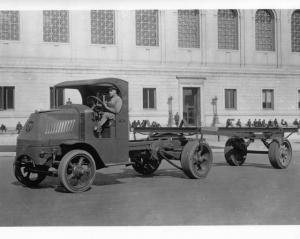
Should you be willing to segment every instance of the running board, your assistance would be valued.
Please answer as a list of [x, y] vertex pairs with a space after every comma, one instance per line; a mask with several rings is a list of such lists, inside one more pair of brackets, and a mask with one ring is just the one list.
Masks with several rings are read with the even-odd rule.
[[122, 165], [129, 166], [135, 164], [134, 162], [123, 162], [121, 163], [117, 163], [105, 164], [105, 167], [116, 166]]
[[252, 154], [268, 154], [268, 151], [263, 151], [251, 150], [247, 150], [247, 153]]

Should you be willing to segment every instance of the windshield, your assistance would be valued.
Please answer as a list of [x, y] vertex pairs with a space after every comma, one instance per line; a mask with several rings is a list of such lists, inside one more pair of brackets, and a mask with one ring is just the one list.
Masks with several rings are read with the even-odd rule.
[[64, 92], [63, 93], [64, 97], [63, 102], [63, 104], [82, 104], [82, 97], [78, 89], [63, 89]]
[[108, 101], [109, 93], [109, 87], [113, 86], [111, 85], [113, 84], [103, 84], [101, 85], [83, 85], [70, 88], [56, 88], [55, 99], [57, 107], [58, 106], [66, 104], [82, 104], [91, 107], [90, 103], [88, 100], [89, 96], [95, 96], [101, 100], [104, 101]]

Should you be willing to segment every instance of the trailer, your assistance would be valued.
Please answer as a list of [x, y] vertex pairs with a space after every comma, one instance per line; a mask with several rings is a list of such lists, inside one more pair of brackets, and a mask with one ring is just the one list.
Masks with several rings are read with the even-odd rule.
[[[269, 155], [271, 163], [275, 168], [283, 168], [287, 167], [291, 159], [292, 150], [289, 142], [284, 136], [285, 132], [296, 132], [294, 128], [286, 129], [262, 129], [258, 131], [234, 128], [219, 128], [213, 129], [201, 127], [189, 127], [177, 128], [173, 127], [151, 128], [135, 128], [133, 133], [142, 133], [147, 134], [147, 138], [140, 140], [129, 140], [128, 86], [128, 82], [115, 78], [105, 78], [101, 79], [74, 81], [68, 81], [57, 84], [54, 89], [54, 93], [68, 89], [77, 90], [81, 96], [82, 104], [69, 104], [58, 106], [54, 109], [43, 111], [37, 111], [31, 114], [17, 139], [16, 155], [14, 163], [14, 172], [16, 179], [24, 185], [30, 187], [36, 187], [48, 176], [55, 176], [59, 178], [60, 182], [67, 191], [76, 193], [85, 191], [91, 187], [96, 176], [96, 170], [116, 165], [132, 166], [134, 170], [143, 175], [153, 174], [158, 168], [162, 160], [166, 160], [170, 164], [184, 172], [189, 178], [195, 179], [206, 178], [212, 166], [213, 156], [211, 148], [202, 136], [206, 134], [225, 135], [231, 136], [225, 146], [225, 158], [230, 165], [242, 165], [246, 158], [248, 145], [255, 139], [260, 138], [269, 149]], [[100, 134], [94, 131], [94, 127], [97, 125], [103, 114], [103, 102], [107, 97], [109, 90], [112, 86], [117, 89], [123, 103], [120, 112], [116, 114], [115, 119], [107, 121], [103, 126], [103, 130]], [[173, 161], [180, 161], [180, 166]], [[52, 98], [57, 99], [56, 94]]]
[[[288, 139], [291, 134], [298, 132], [298, 127], [239, 127], [230, 128], [221, 127], [217, 129], [218, 135], [228, 136], [229, 138], [225, 144], [224, 153], [225, 158], [228, 164], [232, 166], [238, 166], [242, 165], [245, 161], [248, 154], [268, 154], [269, 160], [272, 166], [277, 169], [282, 169], [287, 168], [290, 163], [292, 159], [292, 148], [291, 144]], [[256, 140], [260, 140], [266, 148], [267, 150], [262, 151], [258, 150], [248, 150], [249, 145]]]
[[[243, 165], [248, 154], [268, 154], [269, 159], [272, 166], [277, 169], [283, 169], [288, 167], [292, 159], [292, 147], [288, 139], [291, 134], [298, 132], [298, 127], [205, 127], [171, 128], [143, 128], [134, 128], [134, 134], [138, 133], [147, 134], [151, 137], [162, 137], [163, 135], [171, 137], [173, 134], [184, 135], [197, 135], [201, 144], [205, 142], [204, 136], [206, 135], [227, 136], [228, 138], [224, 147], [224, 155], [227, 163], [231, 166], [239, 166]], [[260, 140], [266, 148], [268, 150], [248, 150], [248, 146], [256, 140]], [[186, 173], [186, 170], [183, 166], [182, 168]]]

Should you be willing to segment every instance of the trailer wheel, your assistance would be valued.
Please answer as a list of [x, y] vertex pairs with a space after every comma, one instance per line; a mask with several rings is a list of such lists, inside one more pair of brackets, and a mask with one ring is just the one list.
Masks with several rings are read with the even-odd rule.
[[44, 173], [36, 173], [31, 171], [31, 169], [34, 169], [34, 165], [32, 159], [27, 156], [23, 156], [15, 160], [14, 165], [14, 173], [17, 180], [24, 185], [28, 187], [36, 187], [45, 179], [47, 175]]
[[134, 163], [132, 166], [135, 171], [141, 174], [145, 175], [149, 175], [155, 172], [158, 168], [161, 162], [161, 160], [157, 159], [154, 158], [148, 150], [143, 150], [145, 151], [141, 151], [134, 153], [134, 154], [131, 158], [131, 159]]
[[245, 144], [245, 141], [241, 138], [229, 138], [225, 144], [224, 152], [225, 158], [228, 164], [232, 166], [239, 166], [243, 164], [245, 162], [247, 153], [247, 148]]
[[273, 140], [271, 143], [269, 147], [269, 151], [268, 154], [270, 162], [273, 167], [277, 169], [282, 169], [287, 168], [290, 163], [292, 159], [292, 148], [290, 142], [286, 139], [284, 139], [281, 144], [279, 142], [281, 141]]
[[193, 179], [205, 178], [207, 175], [211, 167], [213, 159], [213, 157], [211, 149], [208, 144], [199, 142], [200, 141], [189, 141], [184, 147], [181, 156], [181, 162], [182, 168], [185, 174], [189, 177]]
[[92, 156], [87, 152], [83, 150], [72, 150], [65, 154], [62, 158], [58, 168], [58, 174], [61, 184], [65, 187], [67, 191], [75, 193], [79, 192], [83, 192], [90, 188], [94, 180], [96, 172], [96, 167], [95, 162]]

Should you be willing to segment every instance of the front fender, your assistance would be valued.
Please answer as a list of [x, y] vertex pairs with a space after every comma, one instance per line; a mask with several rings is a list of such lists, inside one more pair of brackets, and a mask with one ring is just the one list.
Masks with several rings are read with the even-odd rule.
[[96, 167], [96, 169], [104, 168], [105, 166], [104, 162], [103, 161], [95, 148], [91, 145], [81, 141], [73, 140], [69, 140], [65, 141], [60, 145], [63, 156], [64, 155], [68, 152], [72, 150], [79, 149], [84, 150], [90, 153], [93, 157], [95, 161]]

